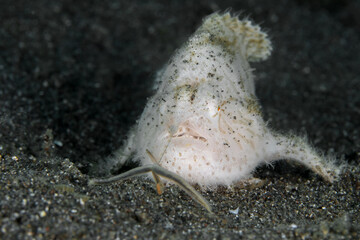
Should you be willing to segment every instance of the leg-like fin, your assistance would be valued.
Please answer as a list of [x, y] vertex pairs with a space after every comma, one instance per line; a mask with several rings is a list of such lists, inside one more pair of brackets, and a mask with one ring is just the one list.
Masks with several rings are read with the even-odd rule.
[[[164, 187], [163, 183], [162, 183], [160, 178], [156, 173], [152, 171], [152, 173], [154, 180], [156, 184], [156, 188], [159, 195], [161, 195], [163, 192], [163, 187]], [[147, 148], [146, 151], [146, 152], [152, 161], [155, 165], [158, 165], [158, 163], [155, 158], [152, 154]]]
[[152, 170], [152, 173], [154, 180], [156, 184], [156, 188], [159, 195], [161, 195], [163, 192], [163, 186], [164, 186], [162, 182], [161, 181], [160, 177], [154, 172]]
[[284, 159], [293, 160], [301, 163], [308, 167], [313, 171], [318, 174], [327, 181], [332, 182], [337, 178], [341, 171], [341, 166], [334, 165], [335, 159], [328, 157], [322, 156], [318, 153], [309, 145], [305, 139], [295, 136], [282, 136], [277, 133], [274, 143], [267, 146], [272, 149], [273, 153], [268, 160], [271, 161]]
[[178, 175], [174, 173], [167, 170], [166, 169], [156, 165], [154, 165], [152, 170], [157, 174], [165, 178], [174, 182], [175, 183], [183, 190], [195, 200], [202, 205], [211, 213], [212, 213], [211, 207], [207, 200], [197, 191], [184, 179]]

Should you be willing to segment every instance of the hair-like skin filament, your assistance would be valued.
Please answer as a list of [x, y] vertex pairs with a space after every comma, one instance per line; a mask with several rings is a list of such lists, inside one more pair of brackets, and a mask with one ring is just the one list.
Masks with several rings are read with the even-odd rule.
[[[162, 192], [161, 188], [162, 184], [160, 180], [160, 176], [174, 182], [183, 190], [196, 201], [200, 204], [205, 207], [208, 212], [213, 213], [209, 202], [184, 179], [178, 175], [156, 164], [152, 165], [147, 165], [135, 168], [128, 171], [124, 173], [107, 178], [101, 179], [90, 179], [88, 183], [90, 185], [96, 185], [107, 184], [127, 179], [135, 176], [140, 175], [151, 172], [153, 175], [157, 187], [157, 191], [160, 195]], [[147, 150], [147, 152], [152, 160], [156, 160], [155, 159], [152, 154]]]

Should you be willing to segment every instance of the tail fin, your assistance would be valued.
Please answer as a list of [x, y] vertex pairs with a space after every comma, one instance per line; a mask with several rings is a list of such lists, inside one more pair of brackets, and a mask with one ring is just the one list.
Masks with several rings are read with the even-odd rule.
[[270, 55], [272, 50], [271, 43], [266, 33], [262, 31], [259, 26], [253, 24], [248, 20], [240, 20], [236, 17], [232, 17], [229, 13], [222, 14], [214, 13], [205, 18], [202, 25], [199, 30], [202, 31], [206, 31], [218, 38], [222, 42], [233, 51], [238, 51], [243, 48], [246, 59], [253, 62], [267, 59]]

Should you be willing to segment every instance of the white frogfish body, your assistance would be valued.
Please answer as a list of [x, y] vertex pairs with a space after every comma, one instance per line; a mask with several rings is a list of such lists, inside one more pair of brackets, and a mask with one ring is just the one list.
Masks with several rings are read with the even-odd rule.
[[[158, 164], [162, 167], [181, 176], [190, 183], [205, 186], [229, 185], [235, 182], [248, 179], [256, 167], [261, 164], [283, 159], [295, 160], [301, 162], [326, 179], [332, 181], [338, 172], [332, 164], [318, 154], [302, 139], [295, 136], [284, 136], [269, 130], [262, 118], [258, 101], [255, 95], [254, 78], [248, 62], [264, 60], [269, 56], [272, 48], [266, 34], [248, 20], [241, 21], [227, 13], [223, 15], [216, 13], [207, 17], [201, 26], [179, 50], [174, 55], [159, 75], [157, 80], [158, 86], [156, 94], [150, 98], [139, 121], [129, 135], [128, 141], [119, 152], [118, 161], [123, 163], [130, 155], [136, 161], [140, 161], [141, 165], [152, 164]], [[158, 163], [153, 163], [147, 155], [146, 150], [152, 153]]]

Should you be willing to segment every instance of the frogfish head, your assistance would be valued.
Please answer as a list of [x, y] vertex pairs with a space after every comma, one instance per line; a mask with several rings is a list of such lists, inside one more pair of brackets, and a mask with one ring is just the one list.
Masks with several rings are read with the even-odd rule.
[[[174, 93], [167, 95], [162, 95], [161, 99], [153, 99], [157, 104], [149, 106], [157, 106], [158, 111], [153, 108], [145, 109], [144, 113], [149, 115], [142, 117], [142, 121], [148, 121], [148, 124], [140, 122], [139, 126], [147, 126], [140, 130], [145, 134], [137, 134], [143, 137], [137, 141], [154, 155], [159, 165], [185, 178], [188, 182], [208, 185], [230, 185], [233, 180], [242, 176], [247, 177], [255, 167], [257, 162], [251, 161], [253, 152], [246, 150], [254, 148], [254, 141], [251, 131], [247, 131], [250, 121], [256, 128], [256, 121], [250, 117], [246, 120], [242, 119], [241, 104], [236, 98], [224, 100], [210, 91], [205, 94], [202, 87], [184, 86]], [[139, 156], [143, 165], [150, 163], [146, 156]], [[202, 97], [197, 97], [198, 93]]]

